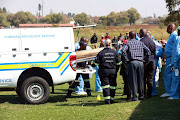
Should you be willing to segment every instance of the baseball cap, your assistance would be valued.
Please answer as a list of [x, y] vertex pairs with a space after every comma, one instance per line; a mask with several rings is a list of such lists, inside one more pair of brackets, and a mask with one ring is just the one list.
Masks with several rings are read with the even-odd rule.
[[80, 41], [80, 45], [87, 46], [87, 43], [83, 41]]
[[178, 30], [180, 30], [180, 26], [179, 25]]

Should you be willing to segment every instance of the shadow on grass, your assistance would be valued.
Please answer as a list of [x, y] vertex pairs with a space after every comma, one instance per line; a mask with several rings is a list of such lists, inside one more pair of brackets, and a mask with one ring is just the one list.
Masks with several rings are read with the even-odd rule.
[[180, 100], [169, 100], [166, 98], [160, 98], [160, 95], [164, 93], [165, 92], [164, 85], [163, 75], [164, 71], [164, 65], [162, 71], [160, 75], [159, 86], [161, 86], [157, 88], [158, 96], [155, 96], [149, 99], [146, 99], [140, 102], [140, 103], [134, 110], [129, 119], [132, 120], [180, 120], [180, 113], [179, 115], [180, 109]]
[[84, 107], [87, 106], [85, 107], [92, 106], [96, 106], [105, 105], [104, 102], [105, 101], [101, 101], [94, 103], [92, 102], [94, 101], [89, 101], [84, 103], [82, 102], [78, 104], [59, 104], [55, 106], [80, 106]]
[[[25, 104], [21, 98], [17, 95], [0, 95], [0, 104], [8, 102], [8, 103], [13, 104]], [[48, 99], [47, 103], [51, 103], [62, 102], [66, 102], [67, 101], [65, 97], [65, 95], [50, 95], [49, 99]], [[72, 94], [71, 98], [83, 98], [88, 96], [73, 96]]]
[[23, 103], [20, 97], [16, 95], [0, 95], [0, 105], [2, 103], [6, 103], [7, 102], [13, 104], [23, 104]]

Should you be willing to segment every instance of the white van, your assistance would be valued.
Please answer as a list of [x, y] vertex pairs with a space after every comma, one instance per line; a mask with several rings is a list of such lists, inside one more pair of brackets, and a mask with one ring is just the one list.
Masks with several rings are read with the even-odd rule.
[[74, 45], [74, 35], [72, 27], [63, 27], [59, 28], [30, 28], [8, 29], [0, 29], [0, 88], [15, 88], [17, 93], [26, 103], [37, 104], [44, 103], [48, 100], [50, 92], [49, 86], [52, 86], [75, 80], [76, 74], [76, 57]]

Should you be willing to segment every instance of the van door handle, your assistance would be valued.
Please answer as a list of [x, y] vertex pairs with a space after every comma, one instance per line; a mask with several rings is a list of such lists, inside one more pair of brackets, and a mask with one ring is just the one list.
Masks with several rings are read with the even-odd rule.
[[12, 48], [12, 51], [16, 51], [16, 48]]
[[29, 50], [29, 48], [25, 48], [25, 50]]

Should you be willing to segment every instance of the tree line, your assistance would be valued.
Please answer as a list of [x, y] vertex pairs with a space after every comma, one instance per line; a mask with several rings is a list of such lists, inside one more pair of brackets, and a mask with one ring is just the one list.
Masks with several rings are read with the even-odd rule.
[[166, 6], [168, 9], [169, 13], [167, 17], [164, 22], [166, 24], [168, 24], [174, 22], [176, 24], [180, 24], [180, 9], [179, 4], [180, 6], [180, 0], [165, 0], [166, 2]]
[[85, 13], [76, 14], [72, 13], [65, 14], [61, 13], [52, 13], [52, 12], [44, 17], [38, 16], [34, 16], [32, 13], [28, 12], [20, 11], [16, 13], [8, 13], [5, 7], [2, 8], [0, 8], [0, 26], [6, 27], [10, 26], [14, 26], [18, 27], [20, 23], [21, 24], [40, 23], [55, 24], [64, 23], [68, 23], [73, 20], [74, 20], [76, 25], [80, 25], [97, 24], [101, 24], [105, 26], [117, 26], [121, 24], [135, 24], [136, 21], [141, 18], [141, 16], [135, 8], [132, 8], [126, 11], [118, 12], [111, 12], [109, 15], [105, 16], [97, 17], [99, 16], [90, 16]]
[[[131, 8], [126, 11], [114, 12], [112, 12], [106, 16], [91, 16], [84, 13], [77, 14], [71, 13], [63, 14], [65, 13], [53, 13], [51, 10], [50, 14], [47, 15], [43, 17], [36, 15], [38, 16], [36, 16], [29, 12], [20, 11], [16, 13], [8, 13], [5, 7], [1, 8], [0, 9], [0, 26], [6, 27], [11, 26], [19, 27], [19, 24], [41, 23], [54, 24], [64, 23], [68, 23], [71, 21], [75, 21], [75, 25], [79, 25], [98, 24], [104, 26], [117, 26], [125, 24], [135, 24], [137, 20], [141, 18], [141, 16], [139, 12], [134, 8]], [[162, 25], [163, 24], [168, 24], [171, 22], [175, 22], [176, 24], [180, 24], [180, 8], [177, 9], [177, 6], [180, 5], [180, 0], [165, 0], [166, 2], [166, 8], [167, 6], [169, 12], [168, 16], [162, 19], [160, 19]]]

